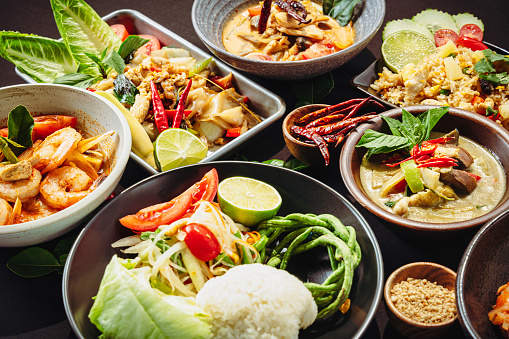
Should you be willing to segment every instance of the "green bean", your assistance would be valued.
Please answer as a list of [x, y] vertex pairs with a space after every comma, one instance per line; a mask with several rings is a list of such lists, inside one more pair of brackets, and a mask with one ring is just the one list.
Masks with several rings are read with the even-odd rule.
[[[356, 230], [351, 226], [346, 226], [336, 217], [330, 214], [315, 215], [311, 214], [292, 213], [284, 217], [277, 217], [263, 222], [258, 228], [261, 238], [254, 246], [260, 251], [260, 260], [268, 265], [282, 269], [286, 269], [291, 258], [296, 255], [307, 251], [319, 246], [327, 248], [332, 271], [321, 284], [310, 282], [304, 283], [312, 294], [319, 308], [318, 318], [324, 318], [338, 311], [348, 297], [352, 287], [354, 270], [359, 264], [361, 260], [361, 250], [356, 238]], [[267, 246], [273, 243], [277, 244], [271, 251]]]

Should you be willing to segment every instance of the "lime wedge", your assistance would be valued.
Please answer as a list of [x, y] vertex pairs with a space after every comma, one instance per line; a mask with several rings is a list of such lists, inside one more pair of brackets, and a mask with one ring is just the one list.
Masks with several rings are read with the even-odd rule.
[[410, 190], [414, 193], [424, 190], [423, 182], [416, 164], [414, 160], [409, 160], [400, 164], [400, 166], [404, 174], [405, 179]]
[[275, 216], [281, 206], [282, 198], [276, 189], [271, 185], [255, 179], [244, 177], [230, 177], [220, 182], [218, 186], [217, 196], [219, 205], [223, 212], [230, 216], [234, 221], [249, 227], [257, 226], [261, 222]]
[[381, 49], [382, 55], [386, 64], [393, 72], [397, 72], [410, 63], [416, 64], [422, 61], [425, 57], [434, 53], [436, 48], [434, 42], [423, 34], [414, 31], [404, 30], [393, 33], [384, 40]]
[[196, 163], [207, 157], [208, 148], [200, 139], [188, 131], [178, 128], [169, 128], [160, 133], [154, 143], [154, 156], [157, 168], [161, 171], [164, 171], [182, 166]]

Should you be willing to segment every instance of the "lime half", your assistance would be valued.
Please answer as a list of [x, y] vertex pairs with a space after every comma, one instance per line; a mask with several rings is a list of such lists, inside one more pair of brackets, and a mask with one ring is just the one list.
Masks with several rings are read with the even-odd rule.
[[182, 166], [196, 163], [207, 157], [208, 148], [200, 139], [188, 131], [178, 128], [169, 128], [160, 133], [154, 143], [154, 156], [157, 168], [161, 171], [164, 171]]
[[381, 48], [382, 55], [386, 64], [393, 72], [397, 72], [410, 63], [417, 64], [422, 61], [425, 57], [434, 53], [436, 48], [434, 42], [424, 35], [415, 31], [403, 30], [394, 33], [388, 36], [384, 41]]
[[282, 198], [276, 189], [272, 186], [264, 182], [255, 179], [244, 177], [230, 177], [220, 182], [218, 186], [217, 196], [219, 205], [223, 212], [230, 216], [234, 221], [249, 227], [257, 226], [261, 222], [275, 216], [281, 206]]

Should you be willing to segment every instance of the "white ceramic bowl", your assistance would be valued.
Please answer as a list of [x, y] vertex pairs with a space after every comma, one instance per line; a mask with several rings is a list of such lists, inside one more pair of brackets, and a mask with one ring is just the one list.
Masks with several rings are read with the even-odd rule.
[[192, 22], [197, 35], [212, 53], [226, 63], [235, 68], [265, 78], [284, 80], [306, 79], [326, 73], [339, 67], [353, 58], [363, 50], [374, 36], [382, 24], [385, 16], [385, 0], [363, 0], [355, 7], [360, 13], [354, 22], [355, 38], [353, 45], [341, 51], [325, 56], [307, 60], [283, 62], [254, 60], [235, 55], [226, 51], [222, 43], [222, 30], [223, 26], [233, 12], [237, 10], [241, 11], [260, 2], [256, 0], [195, 0], [192, 9]]
[[0, 247], [12, 247], [32, 245], [53, 239], [69, 231], [79, 225], [82, 220], [109, 197], [119, 182], [129, 158], [131, 146], [131, 134], [127, 122], [120, 111], [112, 104], [104, 98], [85, 90], [68, 86], [49, 84], [25, 84], [0, 88], [0, 126], [6, 126], [9, 112], [18, 105], [24, 105], [33, 116], [44, 114], [63, 114], [77, 117], [77, 123], [76, 128], [81, 131], [87, 136], [97, 135], [113, 129], [116, 133], [100, 145], [109, 159], [111, 172], [101, 184], [85, 198], [71, 206], [50, 216], [37, 220], [20, 224], [9, 225], [0, 227]]

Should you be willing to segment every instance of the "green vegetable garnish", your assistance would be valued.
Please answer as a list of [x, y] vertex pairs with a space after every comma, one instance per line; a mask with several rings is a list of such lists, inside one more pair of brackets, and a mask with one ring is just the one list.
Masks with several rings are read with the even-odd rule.
[[450, 94], [450, 90], [446, 89], [441, 89], [439, 93], [442, 95], [444, 95], [448, 96]]
[[340, 25], [343, 26], [347, 25], [350, 21], [353, 14], [353, 10], [356, 5], [361, 0], [323, 0], [322, 5], [322, 9], [324, 14], [332, 17], [337, 20]]
[[191, 69], [190, 70], [188, 76], [188, 78], [192, 78], [197, 74], [201, 72], [206, 69], [209, 64], [212, 60], [212, 58], [208, 58], [195, 63]]
[[509, 76], [507, 70], [509, 70], [509, 56], [500, 55], [491, 50], [487, 49], [482, 51], [485, 57], [477, 62], [474, 67], [474, 70], [478, 73], [480, 78], [485, 80], [491, 83], [496, 86], [509, 84]]
[[397, 203], [392, 201], [388, 201], [384, 203], [385, 205], [391, 208], [395, 206], [394, 205]]
[[439, 120], [448, 112], [449, 107], [441, 107], [431, 109], [421, 114], [416, 117], [404, 109], [402, 109], [402, 121], [383, 116], [382, 119], [389, 125], [392, 135], [387, 134], [368, 129], [355, 147], [363, 147], [368, 148], [367, 158], [374, 154], [385, 153], [389, 153], [400, 150], [405, 150], [410, 151], [413, 146], [419, 144], [423, 141], [429, 139], [431, 131]]
[[291, 88], [293, 93], [297, 97], [298, 101], [295, 105], [296, 108], [306, 105], [311, 104], [317, 103], [325, 97], [331, 92], [334, 87], [334, 81], [331, 73], [327, 73], [305, 81], [292, 82]]

